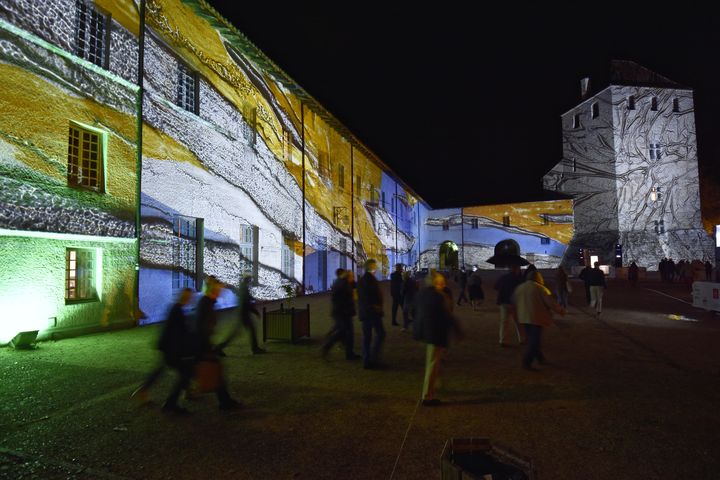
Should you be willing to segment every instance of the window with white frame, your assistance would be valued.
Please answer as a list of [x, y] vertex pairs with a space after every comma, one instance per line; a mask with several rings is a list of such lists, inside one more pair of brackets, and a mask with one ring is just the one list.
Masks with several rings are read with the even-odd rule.
[[91, 4], [81, 0], [75, 0], [76, 9], [74, 46], [76, 55], [94, 64], [103, 68], [107, 68], [108, 62], [110, 22], [110, 17], [99, 12]]
[[650, 144], [649, 145], [649, 154], [650, 160], [654, 160], [656, 161], [661, 159], [662, 154], [661, 149], [661, 145], [658, 143], [652, 143]]
[[240, 271], [241, 277], [245, 275], [254, 275], [255, 255], [256, 250], [254, 245], [255, 229], [252, 225], [240, 225], [240, 239], [239, 243], [240, 253]]
[[66, 248], [66, 281], [65, 298], [66, 302], [94, 300], [98, 300], [98, 293], [96, 287], [96, 264], [97, 258], [95, 249], [75, 248]]
[[176, 100], [176, 104], [185, 110], [195, 114], [198, 112], [198, 78], [196, 73], [180, 62], [178, 65], [178, 79]]
[[651, 194], [650, 195], [651, 201], [657, 201], [661, 199], [662, 198], [662, 194], [661, 187], [652, 186], [651, 190]]
[[104, 181], [103, 177], [104, 169], [104, 147], [105, 135], [101, 132], [88, 129], [74, 123], [70, 123], [69, 130], [67, 179], [70, 186], [85, 188], [104, 193]]
[[294, 278], [294, 252], [291, 246], [293, 241], [289, 236], [284, 236], [281, 248], [281, 270], [283, 274], [290, 278]]

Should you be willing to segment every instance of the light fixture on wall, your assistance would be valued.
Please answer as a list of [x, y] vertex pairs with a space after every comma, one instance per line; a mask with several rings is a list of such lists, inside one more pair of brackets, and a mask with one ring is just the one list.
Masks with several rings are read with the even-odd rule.
[[35, 347], [35, 342], [39, 333], [38, 329], [33, 331], [27, 331], [18, 333], [10, 342], [10, 345], [16, 349], [31, 349]]

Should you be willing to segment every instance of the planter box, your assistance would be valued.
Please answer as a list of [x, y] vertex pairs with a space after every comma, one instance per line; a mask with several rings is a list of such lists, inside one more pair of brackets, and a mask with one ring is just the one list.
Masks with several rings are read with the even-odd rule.
[[294, 343], [301, 338], [310, 336], [310, 321], [309, 313], [310, 309], [308, 304], [306, 309], [299, 309], [295, 308], [285, 309], [281, 303], [281, 308], [277, 310], [269, 310], [263, 307], [263, 341], [270, 339], [290, 341]]
[[441, 479], [446, 480], [537, 480], [532, 461], [522, 457], [508, 448], [502, 446], [483, 438], [471, 438], [467, 439], [452, 439], [445, 443], [441, 458]]

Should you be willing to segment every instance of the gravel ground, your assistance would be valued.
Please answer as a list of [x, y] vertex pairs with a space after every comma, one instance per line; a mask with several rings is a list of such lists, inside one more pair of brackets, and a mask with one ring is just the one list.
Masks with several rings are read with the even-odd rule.
[[[44, 343], [31, 352], [0, 348], [0, 478], [17, 479], [284, 479], [440, 479], [439, 459], [446, 440], [453, 438], [484, 437], [509, 446], [535, 462], [538, 479], [720, 478], [720, 410], [720, 317], [691, 307], [689, 286], [665, 285], [650, 280], [633, 289], [623, 282], [610, 282], [600, 319], [588, 315], [581, 286], [576, 280], [569, 313], [544, 333], [544, 349], [550, 364], [533, 373], [520, 369], [522, 347], [500, 348], [497, 343], [497, 311], [491, 286], [498, 273], [488, 272], [485, 278], [486, 303], [476, 313], [466, 306], [456, 308], [467, 334], [463, 342], [451, 348], [440, 393], [445, 404], [438, 407], [418, 407], [424, 364], [424, 347], [386, 320], [385, 369], [364, 371], [359, 363], [347, 362], [339, 348], [322, 360], [318, 347], [330, 325], [327, 294], [289, 301], [296, 306], [311, 303], [312, 339], [296, 344], [267, 342], [268, 355], [252, 356], [245, 336], [227, 349], [226, 367], [231, 391], [246, 407], [234, 412], [220, 412], [212, 395], [185, 402], [191, 416], [162, 415], [159, 408], [174, 378], [170, 372], [154, 387], [149, 404], [137, 404], [128, 396], [159, 359], [152, 346], [159, 329], [155, 326]], [[683, 315], [696, 321], [671, 320], [668, 314]], [[359, 327], [356, 323], [356, 347], [360, 342]]]

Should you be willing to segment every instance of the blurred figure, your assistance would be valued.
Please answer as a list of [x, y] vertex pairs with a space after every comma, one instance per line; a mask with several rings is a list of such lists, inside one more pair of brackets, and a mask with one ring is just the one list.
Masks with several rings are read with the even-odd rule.
[[584, 285], [586, 296], [586, 302], [589, 306], [591, 302], [590, 285], [589, 281], [590, 277], [590, 272], [592, 269], [586, 265], [581, 271], [577, 278], [581, 279], [584, 283]]
[[468, 290], [471, 306], [475, 312], [482, 303], [484, 299], [484, 293], [482, 287], [482, 278], [479, 270], [477, 267], [473, 267], [473, 271], [469, 278], [468, 283]]
[[236, 293], [238, 297], [238, 322], [226, 339], [215, 348], [216, 352], [221, 356], [225, 356], [223, 349], [241, 332], [243, 326], [248, 334], [250, 347], [253, 354], [259, 354], [266, 353], [265, 349], [259, 347], [256, 328], [252, 316], [259, 316], [260, 314], [257, 308], [256, 302], [251, 292], [250, 287], [253, 277], [250, 275], [244, 275], [241, 280], [239, 287]]
[[535, 370], [531, 363], [536, 360], [541, 364], [545, 363], [546, 359], [542, 351], [541, 343], [542, 329], [552, 324], [552, 310], [563, 315], [566, 311], [553, 298], [550, 291], [545, 287], [543, 278], [539, 271], [534, 271], [528, 277], [526, 281], [515, 289], [512, 300], [516, 308], [519, 322], [525, 326], [527, 337], [527, 346], [522, 362], [523, 369]]
[[435, 386], [440, 374], [442, 363], [447, 356], [451, 330], [458, 332], [458, 336], [463, 337], [452, 313], [452, 296], [448, 296], [446, 289], [446, 284], [444, 276], [436, 272], [430, 276], [431, 284], [420, 290], [417, 300], [417, 327], [422, 339], [426, 344], [426, 360], [425, 373], [422, 396], [422, 406], [435, 406], [441, 403], [435, 396]]
[[639, 268], [633, 260], [628, 270], [628, 278], [629, 282], [632, 287], [636, 287], [639, 277]]
[[712, 275], [713, 270], [713, 266], [711, 262], [708, 260], [706, 260], [705, 265], [706, 281], [712, 281], [713, 276]]
[[397, 316], [397, 310], [399, 306], [402, 310], [402, 287], [403, 281], [402, 277], [403, 269], [403, 264], [395, 264], [395, 271], [390, 276], [390, 286], [392, 302], [391, 313], [392, 325], [399, 325], [396, 318]]
[[512, 303], [512, 295], [517, 286], [523, 283], [523, 275], [519, 264], [510, 265], [510, 271], [506, 274], [500, 277], [495, 284], [495, 288], [498, 292], [497, 300], [500, 310], [499, 339], [499, 346], [504, 347], [509, 346], [509, 332], [512, 328], [517, 336], [518, 342], [521, 344], [525, 341], [524, 332], [518, 324], [515, 309]]
[[468, 303], [468, 298], [466, 295], [466, 291], [468, 280], [468, 274], [464, 267], [459, 271], [458, 285], [460, 290], [457, 302], [457, 306], [461, 305], [462, 301]]
[[403, 331], [407, 331], [409, 324], [414, 321], [415, 313], [415, 301], [418, 290], [418, 286], [417, 281], [411, 272], [406, 271], [403, 275], [403, 285], [402, 289], [403, 305]]
[[[380, 353], [386, 333], [382, 322], [383, 316], [383, 298], [379, 283], [374, 275], [377, 269], [377, 262], [373, 259], [367, 259], [365, 266], [365, 274], [359, 279], [357, 287], [358, 293], [358, 307], [360, 319], [362, 323], [363, 339], [363, 367], [368, 369], [377, 367]], [[375, 338], [373, 343], [373, 329], [375, 333]]]
[[604, 291], [606, 288], [605, 276], [603, 271], [599, 267], [599, 262], [595, 262], [593, 270], [591, 269], [588, 275], [588, 281], [591, 297], [590, 307], [595, 309], [595, 316], [598, 318], [602, 311], [602, 304]]
[[[217, 352], [212, 343], [212, 338], [214, 334], [217, 323], [217, 313], [215, 310], [215, 306], [217, 299], [222, 291], [223, 285], [218, 279], [213, 276], [209, 276], [205, 284], [205, 291], [197, 306], [196, 325], [198, 344], [198, 360], [219, 361], [217, 358]], [[216, 393], [220, 409], [233, 409], [239, 407], [240, 403], [230, 397], [226, 384], [225, 378], [221, 376]]]
[[352, 271], [341, 269], [336, 269], [336, 279], [331, 288], [331, 315], [334, 321], [334, 326], [328, 334], [327, 339], [321, 349], [323, 357], [327, 356], [328, 352], [338, 341], [342, 341], [345, 347], [345, 355], [347, 360], [353, 360], [361, 358], [354, 353], [354, 334], [353, 330], [352, 317], [356, 314], [355, 303], [353, 295], [354, 281]]
[[157, 347], [163, 354], [163, 364], [153, 371], [146, 380], [131, 396], [146, 402], [149, 388], [156, 382], [167, 366], [176, 370], [179, 376], [163, 406], [163, 411], [178, 413], [188, 413], [185, 408], [178, 406], [177, 402], [181, 393], [188, 388], [193, 372], [197, 350], [197, 344], [193, 335], [189, 315], [189, 310], [188, 306], [194, 292], [191, 288], [185, 288], [180, 292], [177, 302], [170, 308], [167, 318], [162, 327]]
[[568, 276], [563, 267], [559, 266], [557, 269], [555, 279], [555, 284], [557, 299], [558, 303], [564, 308], [567, 308], [568, 304], [568, 296], [569, 292], [568, 285]]

